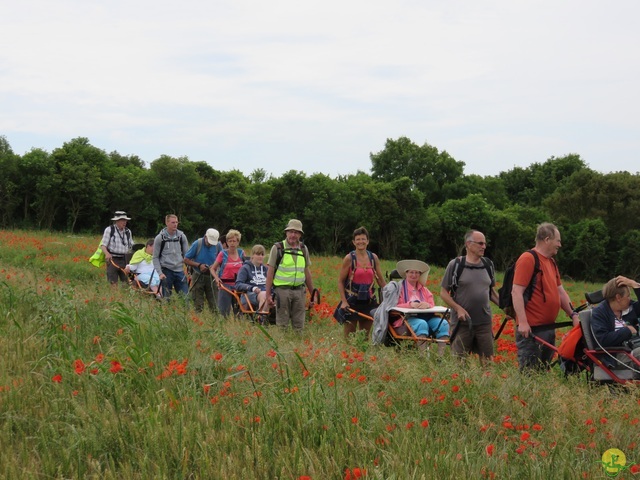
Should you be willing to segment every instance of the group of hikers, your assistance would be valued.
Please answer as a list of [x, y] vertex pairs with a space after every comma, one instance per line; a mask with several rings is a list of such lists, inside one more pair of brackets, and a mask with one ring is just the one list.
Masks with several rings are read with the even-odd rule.
[[[363, 226], [355, 230], [352, 237], [354, 249], [343, 258], [337, 284], [340, 301], [333, 316], [343, 325], [345, 336], [363, 329], [375, 343], [384, 343], [387, 333], [390, 312], [397, 308], [408, 314], [403, 317], [419, 339], [419, 349], [425, 349], [429, 338], [437, 340], [440, 354], [451, 337], [451, 350], [456, 356], [477, 355], [485, 362], [494, 356], [491, 302], [504, 308], [502, 296], [507, 295], [509, 308], [505, 311], [516, 320], [516, 343], [520, 369], [547, 369], [555, 352], [544, 344], [555, 345], [555, 322], [561, 308], [576, 327], [579, 318], [562, 283], [555, 257], [562, 244], [559, 229], [553, 223], [541, 223], [537, 229], [534, 247], [522, 253], [504, 282], [499, 296], [496, 290], [495, 271], [492, 261], [484, 255], [487, 245], [485, 235], [479, 230], [469, 230], [464, 237], [464, 254], [451, 260], [447, 266], [440, 284], [439, 296], [450, 310], [450, 323], [434, 314], [435, 298], [427, 287], [429, 265], [421, 260], [402, 260], [395, 265], [399, 281], [385, 281], [377, 255], [369, 250], [369, 233]], [[304, 232], [300, 221], [292, 218], [284, 228], [285, 239], [271, 246], [267, 265], [264, 266], [265, 246], [255, 244], [248, 259], [240, 247], [241, 233], [233, 229], [221, 237], [213, 227], [190, 246], [185, 234], [178, 229], [177, 215], [167, 215], [162, 231], [129, 259], [133, 244], [126, 213], [119, 210], [112, 219], [114, 223], [105, 229], [101, 244], [107, 263], [107, 279], [114, 286], [131, 272], [159, 297], [169, 298], [172, 290], [190, 296], [197, 311], [202, 311], [206, 300], [210, 309], [226, 315], [232, 311], [233, 291], [243, 292], [242, 300], [261, 313], [275, 307], [276, 325], [302, 331], [305, 319], [306, 293], [314, 291], [309, 253], [301, 238]], [[609, 281], [603, 289], [604, 301], [593, 309], [593, 334], [602, 347], [618, 346], [638, 333], [639, 302], [630, 299], [630, 288], [640, 295], [640, 283], [619, 275]], [[190, 287], [184, 270], [185, 264], [191, 271]], [[376, 284], [382, 293], [380, 300], [375, 296]]]
[[[201, 312], [204, 308], [205, 299], [211, 311], [217, 311], [224, 316], [231, 313], [235, 290], [243, 293], [242, 301], [250, 303], [252, 308], [259, 312], [266, 312], [277, 304], [276, 313], [276, 325], [302, 331], [304, 326], [306, 306], [306, 290], [314, 291], [310, 268], [311, 264], [308, 249], [301, 240], [303, 234], [302, 223], [296, 219], [290, 219], [284, 230], [286, 239], [274, 244], [269, 255], [268, 265], [264, 265], [265, 246], [255, 244], [248, 259], [240, 246], [241, 234], [238, 230], [232, 229], [222, 236], [213, 228], [208, 229], [203, 237], [198, 239], [190, 245], [184, 233], [178, 229], [179, 219], [173, 214], [165, 216], [165, 226], [154, 239], [149, 239], [144, 247], [131, 254], [134, 244], [131, 232], [127, 227], [127, 222], [131, 220], [124, 211], [117, 211], [112, 219], [113, 224], [105, 229], [100, 245], [105, 257], [107, 281], [116, 288], [119, 281], [128, 282], [129, 273], [134, 273], [140, 282], [160, 299], [169, 299], [174, 291], [192, 299], [195, 311]], [[191, 273], [190, 283], [185, 270], [185, 264]]]

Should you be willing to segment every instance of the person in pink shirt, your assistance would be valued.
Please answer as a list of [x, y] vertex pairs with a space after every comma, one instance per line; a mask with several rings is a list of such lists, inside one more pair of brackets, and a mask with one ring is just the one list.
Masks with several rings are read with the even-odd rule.
[[[376, 282], [381, 289], [386, 285], [380, 266], [379, 256], [367, 250], [369, 243], [369, 233], [365, 227], [359, 227], [353, 233], [353, 244], [355, 249], [344, 257], [338, 279], [338, 289], [341, 298], [340, 309], [350, 308], [367, 316], [371, 316], [371, 310], [379, 306], [373, 291]], [[352, 314], [344, 322], [344, 334], [346, 338], [357, 330], [365, 330], [368, 336], [373, 322], [362, 315]]]
[[245, 260], [244, 253], [239, 246], [241, 235], [238, 230], [230, 229], [226, 236], [227, 249], [222, 251], [218, 254], [214, 263], [210, 268], [211, 275], [219, 288], [218, 297], [218, 309], [221, 314], [225, 316], [231, 314], [233, 296], [219, 287], [223, 286], [231, 290], [235, 289], [236, 277]]
[[[430, 267], [426, 263], [418, 260], [402, 260], [396, 264], [396, 270], [403, 279], [400, 283], [400, 292], [397, 307], [421, 310], [433, 308], [435, 304], [432, 293], [426, 288], [426, 284]], [[417, 336], [422, 337], [436, 336], [435, 338], [442, 341], [438, 343], [438, 352], [442, 355], [446, 346], [446, 341], [449, 337], [449, 326], [447, 321], [440, 317], [434, 316], [428, 313], [417, 313], [415, 314], [407, 314], [407, 321]], [[419, 342], [420, 349], [426, 349], [426, 342]]]

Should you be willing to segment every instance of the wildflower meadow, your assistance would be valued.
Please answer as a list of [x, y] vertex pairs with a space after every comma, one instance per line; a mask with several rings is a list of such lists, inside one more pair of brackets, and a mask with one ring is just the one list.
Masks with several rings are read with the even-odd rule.
[[[472, 357], [462, 362], [450, 356], [422, 355], [412, 346], [373, 347], [363, 334], [346, 339], [331, 314], [338, 300], [336, 287], [340, 258], [312, 256], [312, 273], [323, 300], [310, 310], [303, 335], [253, 324], [245, 317], [223, 319], [207, 311], [197, 315], [184, 301], [159, 302], [130, 288], [109, 288], [104, 273], [87, 262], [100, 238], [24, 231], [0, 231], [0, 477], [10, 479], [341, 479], [526, 478], [640, 478], [638, 431], [640, 420], [640, 395], [636, 386], [615, 389], [587, 383], [582, 375], [565, 377], [558, 367], [545, 374], [523, 375], [518, 372], [511, 321], [496, 343], [496, 359], [485, 366]], [[565, 280], [565, 285], [575, 305], [599, 286]], [[625, 468], [610, 470], [603, 462], [603, 454], [613, 448], [625, 453]], [[442, 268], [432, 267], [428, 286], [437, 297]], [[494, 328], [498, 330], [504, 316], [495, 309]], [[383, 272], [392, 270], [395, 263], [383, 260]]]

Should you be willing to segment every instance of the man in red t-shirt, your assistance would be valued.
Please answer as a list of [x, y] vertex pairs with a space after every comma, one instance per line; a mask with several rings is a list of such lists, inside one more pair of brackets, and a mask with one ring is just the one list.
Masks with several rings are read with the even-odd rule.
[[[516, 262], [512, 292], [512, 300], [517, 322], [516, 343], [518, 350], [518, 357], [520, 368], [547, 368], [553, 355], [554, 351], [535, 341], [532, 335], [532, 329], [555, 323], [560, 309], [564, 310], [577, 326], [579, 316], [574, 312], [568, 295], [562, 286], [558, 269], [555, 261], [552, 257], [556, 255], [561, 245], [561, 236], [556, 226], [550, 223], [544, 223], [538, 226], [536, 237], [536, 244], [533, 249], [537, 254], [539, 261], [539, 270], [533, 292], [529, 301], [525, 304], [524, 295], [534, 273], [535, 265], [535, 258], [530, 252], [523, 253]], [[537, 330], [534, 335], [555, 346], [555, 328]]]

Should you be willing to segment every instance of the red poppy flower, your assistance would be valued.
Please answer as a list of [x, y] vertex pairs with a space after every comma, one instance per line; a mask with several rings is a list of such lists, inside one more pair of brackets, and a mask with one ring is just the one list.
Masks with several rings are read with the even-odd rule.
[[74, 369], [76, 374], [80, 375], [84, 372], [86, 367], [84, 363], [81, 359], [76, 359], [74, 362]]
[[355, 467], [357, 468], [349, 469], [350, 468], [345, 469], [345, 475], [344, 480], [354, 480], [366, 476], [366, 469], [362, 469]]
[[57, 374], [53, 376], [51, 380], [55, 383], [61, 383], [62, 381], [62, 376], [61, 374]]
[[112, 367], [111, 365], [110, 372], [114, 374], [115, 374], [123, 370], [123, 367], [120, 362], [116, 361], [117, 360], [112, 360], [111, 363]]

